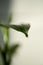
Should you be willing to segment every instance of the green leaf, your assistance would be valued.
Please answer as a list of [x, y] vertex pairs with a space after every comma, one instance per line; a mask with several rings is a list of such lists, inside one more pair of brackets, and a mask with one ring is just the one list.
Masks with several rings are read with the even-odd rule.
[[23, 24], [19, 25], [10, 25], [8, 26], [14, 29], [23, 33], [27, 36], [25, 37], [28, 37], [28, 31], [30, 28], [30, 24]]
[[30, 24], [26, 24], [16, 25], [6, 25], [0, 24], [0, 26], [2, 26], [8, 28], [12, 28], [25, 34], [26, 37], [28, 37], [28, 31], [30, 28]]
[[10, 47], [9, 46], [8, 53], [11, 55], [16, 52], [16, 51], [19, 46], [19, 44], [15, 44], [17, 45], [12, 45], [14, 46]]

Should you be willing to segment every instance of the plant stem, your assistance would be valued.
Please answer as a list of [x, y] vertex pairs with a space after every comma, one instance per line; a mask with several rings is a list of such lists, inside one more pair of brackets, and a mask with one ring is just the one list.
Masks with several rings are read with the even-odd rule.
[[1, 25], [0, 23], [0, 27], [10, 28], [6, 25], [2, 24]]

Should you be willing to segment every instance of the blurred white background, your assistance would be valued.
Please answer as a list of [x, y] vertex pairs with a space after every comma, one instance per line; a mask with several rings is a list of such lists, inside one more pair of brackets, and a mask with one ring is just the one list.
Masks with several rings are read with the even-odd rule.
[[[15, 65], [13, 64], [18, 65], [43, 65], [43, 0], [11, 0], [12, 2], [11, 1], [11, 6], [12, 6], [10, 11], [11, 11], [13, 15], [12, 19], [13, 17], [12, 22], [12, 24], [17, 24], [26, 23], [30, 23], [31, 25], [31, 27], [28, 34], [29, 34], [29, 36], [27, 39], [23, 33], [15, 31], [11, 29], [10, 32], [11, 30], [10, 34], [10, 38], [11, 42], [10, 40], [11, 43], [16, 42], [20, 42], [21, 46], [19, 51], [15, 57], [13, 57], [12, 65]], [[14, 34], [14, 32], [15, 32], [15, 33]]]

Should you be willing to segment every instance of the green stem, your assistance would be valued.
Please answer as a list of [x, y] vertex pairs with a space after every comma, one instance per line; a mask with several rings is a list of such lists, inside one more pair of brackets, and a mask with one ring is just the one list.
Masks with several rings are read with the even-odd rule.
[[[6, 35], [7, 40], [8, 41], [4, 42], [8, 44], [9, 40], [9, 26], [8, 25], [0, 24], [0, 28], [1, 26], [3, 31], [5, 30], [5, 31], [4, 34], [5, 32], [4, 38]], [[5, 38], [4, 41], [6, 40]], [[4, 30], [4, 28], [5, 28], [5, 29]]]
[[1, 25], [0, 23], [0, 27], [10, 28], [6, 25], [2, 24]]

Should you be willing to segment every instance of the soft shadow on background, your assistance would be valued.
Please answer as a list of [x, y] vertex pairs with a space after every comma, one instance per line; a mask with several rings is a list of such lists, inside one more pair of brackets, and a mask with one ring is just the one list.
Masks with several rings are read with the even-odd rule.
[[9, 13], [10, 15], [9, 11], [10, 7], [10, 2], [12, 1], [8, 0], [0, 0], [0, 20], [3, 20], [1, 21], [0, 22], [6, 24], [8, 19]]

